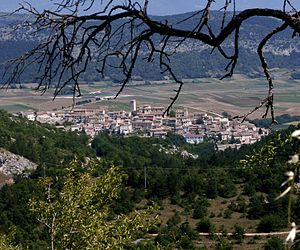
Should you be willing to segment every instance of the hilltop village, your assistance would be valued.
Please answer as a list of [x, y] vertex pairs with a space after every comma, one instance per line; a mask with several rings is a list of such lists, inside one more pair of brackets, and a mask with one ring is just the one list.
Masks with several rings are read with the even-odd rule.
[[199, 113], [189, 114], [187, 109], [171, 111], [169, 116], [164, 117], [164, 107], [154, 107], [149, 105], [137, 106], [136, 100], [131, 100], [131, 112], [121, 111], [106, 112], [105, 110], [96, 109], [80, 108], [65, 109], [56, 111], [24, 112], [18, 114], [32, 121], [36, 121], [42, 123], [54, 124], [59, 127], [73, 131], [84, 132], [90, 136], [93, 137], [99, 133], [105, 131], [113, 134], [128, 135], [135, 134], [140, 136], [165, 137], [167, 133], [172, 132], [183, 136], [188, 143], [195, 144], [201, 143], [208, 140], [214, 140], [217, 144], [219, 150], [223, 150], [229, 146], [238, 148], [243, 144], [252, 144], [269, 134], [269, 130], [257, 127], [247, 121], [242, 123], [237, 120], [231, 120], [226, 117], [216, 114]]

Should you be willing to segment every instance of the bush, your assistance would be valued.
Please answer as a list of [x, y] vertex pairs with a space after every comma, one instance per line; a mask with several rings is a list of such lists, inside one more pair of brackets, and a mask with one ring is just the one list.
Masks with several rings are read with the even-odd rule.
[[232, 250], [233, 248], [232, 244], [224, 237], [222, 237], [224, 236], [220, 237], [217, 239], [217, 243], [215, 249], [216, 250]]
[[203, 206], [199, 206], [195, 208], [193, 214], [193, 218], [196, 219], [200, 219], [204, 218], [207, 214], [207, 207]]
[[247, 209], [247, 205], [245, 200], [242, 196], [238, 196], [236, 200], [230, 203], [231, 204], [227, 207], [230, 209], [235, 212], [244, 213], [245, 213]]
[[244, 234], [245, 232], [244, 228], [236, 224], [234, 226], [234, 231], [233, 238], [238, 242], [236, 243], [240, 243], [242, 242], [244, 238]]
[[197, 224], [196, 228], [198, 232], [209, 233], [213, 232], [214, 230], [214, 226], [210, 221], [209, 219], [203, 219]]
[[163, 246], [167, 246], [171, 243], [180, 239], [181, 235], [180, 229], [176, 226], [167, 226], [169, 227], [164, 227], [161, 231], [156, 237], [154, 241], [160, 245]]
[[224, 198], [230, 198], [236, 196], [237, 192], [236, 186], [232, 182], [228, 181], [229, 182], [225, 182], [225, 183], [219, 191], [219, 195]]
[[181, 224], [180, 227], [181, 234], [184, 235], [188, 236], [191, 239], [196, 239], [197, 237], [197, 233], [189, 226], [189, 222], [185, 222]]
[[264, 250], [284, 250], [284, 245], [283, 241], [279, 238], [272, 236], [266, 243], [264, 246]]
[[286, 225], [286, 220], [278, 215], [274, 214], [272, 214], [263, 217], [260, 222], [257, 229], [260, 232], [268, 232], [277, 231], [285, 227]]
[[179, 243], [180, 249], [188, 249], [192, 250], [196, 248], [195, 247], [192, 240], [187, 236], [182, 236]]
[[255, 192], [255, 187], [253, 185], [246, 183], [244, 186], [243, 190], [243, 194], [250, 196], [253, 196], [254, 195], [256, 191]]
[[260, 196], [253, 196], [250, 200], [250, 202], [248, 206], [248, 218], [251, 219], [258, 219], [265, 215], [268, 211], [266, 207], [266, 205], [264, 201], [264, 197]]

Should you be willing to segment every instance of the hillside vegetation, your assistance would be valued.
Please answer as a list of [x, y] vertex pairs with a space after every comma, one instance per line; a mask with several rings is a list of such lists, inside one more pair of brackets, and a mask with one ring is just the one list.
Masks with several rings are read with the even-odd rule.
[[[38, 199], [43, 197], [43, 191], [38, 183], [39, 178], [44, 176], [51, 177], [57, 180], [53, 188], [56, 193], [62, 188], [62, 178], [67, 172], [66, 167], [72, 159], [77, 158], [80, 162], [96, 156], [106, 161], [113, 162], [127, 175], [127, 179], [123, 182], [119, 196], [110, 206], [110, 219], [119, 214], [130, 214], [135, 208], [142, 208], [148, 203], [153, 201], [161, 207], [157, 212], [160, 216], [161, 223], [150, 231], [156, 234], [154, 240], [127, 245], [127, 249], [155, 249], [155, 245], [160, 245], [165, 249], [192, 249], [212, 243], [204, 238], [199, 238], [197, 232], [240, 232], [258, 232], [268, 232], [287, 229], [287, 197], [274, 202], [274, 198], [280, 193], [280, 185], [285, 179], [283, 174], [288, 168], [286, 162], [300, 144], [294, 140], [287, 146], [284, 140], [291, 134], [292, 128], [282, 132], [274, 132], [271, 136], [252, 146], [244, 146], [239, 150], [216, 151], [213, 143], [209, 142], [197, 145], [187, 145], [182, 137], [170, 134], [165, 140], [150, 138], [128, 137], [129, 138], [99, 134], [88, 146], [89, 140], [86, 135], [61, 131], [51, 126], [38, 124], [1, 112], [0, 125], [0, 146], [25, 157], [37, 163], [39, 167], [27, 177], [15, 176], [15, 184], [4, 186], [0, 191], [0, 232], [13, 235], [13, 243], [29, 249], [48, 249], [50, 236], [46, 228], [38, 222], [35, 215], [29, 209], [29, 200], [33, 197]], [[229, 246], [243, 244], [243, 237], [227, 237], [225, 233], [223, 238], [213, 239], [215, 247], [223, 240]], [[293, 221], [300, 223], [300, 203], [295, 196]], [[198, 155], [197, 159], [182, 156], [182, 150]], [[97, 175], [102, 175], [106, 168], [96, 168]], [[241, 159], [248, 159], [248, 163], [240, 164]], [[255, 153], [255, 158], [246, 157]], [[145, 191], [145, 175], [147, 180]]]

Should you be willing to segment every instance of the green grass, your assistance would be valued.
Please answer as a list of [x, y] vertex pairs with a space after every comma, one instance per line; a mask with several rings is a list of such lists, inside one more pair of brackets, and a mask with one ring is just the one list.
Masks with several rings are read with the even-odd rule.
[[12, 105], [4, 105], [2, 106], [1, 104], [0, 108], [9, 112], [13, 112], [24, 111], [35, 109], [30, 106], [23, 104], [14, 104]]
[[300, 122], [300, 121], [293, 121], [291, 122], [286, 123], [282, 124], [284, 125], [291, 126], [289, 125], [297, 126]]
[[300, 94], [291, 93], [289, 94], [279, 94], [275, 96], [275, 101], [281, 102], [294, 103], [299, 103], [300, 101]]
[[[217, 112], [227, 111], [231, 112], [235, 115], [240, 115], [246, 113], [259, 104], [261, 100], [265, 98], [267, 94], [267, 83], [265, 79], [250, 79], [239, 76], [235, 76], [232, 78], [222, 80], [209, 78], [205, 79], [198, 79], [186, 80], [181, 93], [174, 107], [175, 109], [179, 106], [186, 107], [196, 107], [200, 110], [213, 111]], [[125, 110], [129, 109], [129, 100], [136, 99], [139, 105], [148, 104], [167, 107], [170, 103], [170, 98], [176, 96], [174, 90], [179, 86], [171, 81], [164, 81], [165, 84], [152, 82], [151, 85], [129, 85], [125, 87], [123, 94], [118, 98], [107, 103], [101, 102], [100, 106], [104, 105], [107, 110]], [[299, 80], [291, 80], [275, 79], [274, 83], [275, 87], [275, 107], [276, 115], [287, 113], [298, 115], [297, 111], [300, 105]], [[30, 95], [30, 89], [24, 89], [24, 91], [12, 92], [4, 92], [2, 100], [2, 108], [10, 112], [22, 111], [30, 109], [48, 108], [43, 104], [50, 101], [45, 98], [51, 96], [51, 92], [47, 92], [45, 96], [43, 97]], [[89, 98], [96, 96], [114, 96], [119, 89], [119, 85], [108, 82], [97, 82], [92, 85], [82, 83], [81, 90], [84, 98]], [[102, 92], [97, 94], [88, 94], [101, 89]], [[56, 104], [49, 103], [49, 110]], [[14, 98], [12, 103], [9, 96]], [[259, 117], [258, 111], [254, 116]]]

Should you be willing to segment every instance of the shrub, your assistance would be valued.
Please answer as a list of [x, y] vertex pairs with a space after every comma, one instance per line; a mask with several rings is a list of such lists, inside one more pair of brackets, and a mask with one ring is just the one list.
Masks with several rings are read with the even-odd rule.
[[234, 225], [234, 229], [233, 238], [238, 242], [236, 243], [240, 243], [242, 242], [244, 238], [244, 234], [245, 232], [244, 228], [236, 224]]
[[284, 250], [284, 244], [282, 240], [277, 237], [272, 236], [269, 240], [268, 238], [268, 240], [264, 246], [264, 250]]
[[285, 227], [286, 226], [286, 222], [285, 218], [280, 217], [280, 216], [275, 214], [271, 214], [263, 217], [260, 222], [257, 229], [260, 232], [268, 232], [277, 231]]
[[210, 220], [206, 218], [207, 219], [204, 219], [200, 220], [200, 221], [197, 225], [196, 227], [197, 231], [206, 233], [210, 233], [214, 231], [214, 226], [210, 221]]

